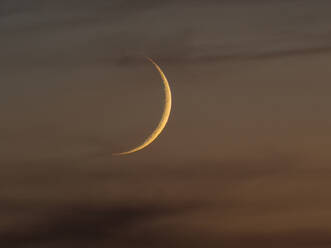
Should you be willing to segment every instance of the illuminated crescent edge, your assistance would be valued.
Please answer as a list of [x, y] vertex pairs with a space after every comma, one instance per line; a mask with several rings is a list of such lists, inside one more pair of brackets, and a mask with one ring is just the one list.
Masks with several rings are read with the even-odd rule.
[[171, 91], [168, 80], [167, 79], [163, 72], [156, 62], [154, 62], [151, 58], [147, 58], [155, 67], [158, 71], [162, 79], [164, 88], [165, 98], [164, 110], [163, 111], [162, 117], [156, 128], [152, 133], [152, 134], [148, 136], [142, 144], [128, 151], [119, 153], [113, 153], [113, 155], [125, 155], [133, 153], [143, 149], [152, 143], [161, 133], [165, 127], [168, 121], [170, 115], [172, 102], [172, 96]]

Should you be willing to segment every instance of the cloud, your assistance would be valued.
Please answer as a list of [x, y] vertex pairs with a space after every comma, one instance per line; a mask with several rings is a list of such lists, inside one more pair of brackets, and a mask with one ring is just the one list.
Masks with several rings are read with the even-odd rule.
[[21, 163], [2, 171], [1, 178], [1, 203], [0, 244], [4, 247], [49, 247], [53, 248], [94, 247], [140, 248], [145, 247], [161, 248], [172, 247], [206, 247], [211, 248], [223, 246], [235, 248], [248, 247], [283, 247], [287, 248], [322, 247], [331, 241], [326, 231], [330, 200], [321, 196], [328, 193], [329, 179], [326, 170], [315, 163], [314, 168], [304, 165], [300, 159], [293, 156], [279, 154], [269, 157], [265, 154], [265, 159], [234, 159], [222, 162], [202, 161], [189, 162], [179, 165], [172, 164], [165, 167], [155, 163], [147, 166], [134, 160], [126, 163], [100, 164], [94, 160], [87, 165], [86, 158], [35, 161], [28, 164]]
[[177, 206], [157, 205], [130, 204], [124, 205], [114, 204], [115, 206], [96, 207], [86, 206], [76, 206], [66, 209], [60, 209], [54, 214], [46, 218], [40, 223], [35, 224], [31, 226], [26, 226], [23, 231], [2, 232], [0, 236], [0, 244], [9, 247], [34, 246], [60, 243], [63, 245], [69, 244], [74, 246], [79, 244], [82, 247], [89, 247], [89, 245], [106, 241], [109, 245], [126, 243], [134, 231], [140, 232], [148, 224], [158, 219], [179, 214], [186, 211], [193, 206]]
[[[329, 23], [330, 19], [328, 11], [330, 3], [326, 1], [310, 2], [302, 0], [298, 9], [296, 1], [269, 1], [265, 3], [258, 1], [239, 1], [235, 2], [225, 1], [218, 2], [212, 1], [208, 4], [203, 4], [192, 1], [171, 2], [163, 3], [159, 2], [153, 4], [149, 1], [140, 2], [136, 5], [125, 1], [108, 2], [101, 0], [92, 3], [72, 1], [61, 4], [61, 2], [45, 4], [38, 1], [25, 6], [18, 2], [11, 3], [7, 1], [3, 12], [12, 14], [3, 17], [2, 57], [0, 63], [7, 67], [14, 66], [70, 66], [104, 64], [137, 64], [145, 62], [141, 57], [146, 54], [166, 61], [200, 63], [231, 58], [252, 58], [268, 56], [278, 56], [325, 51], [330, 51]], [[280, 16], [279, 12], [289, 13], [285, 16]]]

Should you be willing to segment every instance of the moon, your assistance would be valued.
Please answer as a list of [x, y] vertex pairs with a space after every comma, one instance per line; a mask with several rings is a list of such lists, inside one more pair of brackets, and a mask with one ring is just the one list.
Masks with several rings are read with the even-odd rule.
[[152, 60], [151, 58], [147, 58], [155, 67], [159, 73], [161, 77], [163, 83], [165, 98], [164, 107], [162, 117], [156, 128], [154, 130], [145, 140], [142, 144], [128, 151], [123, 152], [119, 153], [113, 153], [113, 155], [125, 155], [129, 154], [134, 153], [143, 149], [151, 144], [161, 133], [165, 127], [168, 121], [171, 112], [172, 100], [172, 96], [171, 91], [168, 80], [162, 70], [157, 63]]

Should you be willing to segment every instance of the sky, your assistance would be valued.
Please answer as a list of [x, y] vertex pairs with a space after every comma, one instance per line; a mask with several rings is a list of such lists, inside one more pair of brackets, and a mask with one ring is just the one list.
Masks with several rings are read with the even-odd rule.
[[[330, 179], [330, 107], [331, 18], [329, 1], [287, 0], [245, 0], [200, 1], [196, 0], [168, 1], [86, 0], [30, 1], [2, 0], [0, 4], [0, 147], [0, 247], [116, 247], [120, 248], [151, 247], [247, 247], [322, 248], [330, 246]], [[158, 139], [144, 150], [128, 156], [113, 157], [112, 153], [126, 151], [143, 142], [156, 126], [161, 116], [164, 102], [162, 84], [159, 74], [145, 56], [149, 56], [159, 64], [168, 78], [173, 94], [173, 106], [168, 125]]]

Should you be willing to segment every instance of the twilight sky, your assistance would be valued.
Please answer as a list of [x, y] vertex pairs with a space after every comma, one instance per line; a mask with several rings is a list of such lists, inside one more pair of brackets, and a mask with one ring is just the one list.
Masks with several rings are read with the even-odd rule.
[[[30, 1], [2, 0], [0, 4], [0, 147], [0, 247], [124, 247], [229, 247], [322, 248], [331, 246], [330, 193], [331, 159], [329, 148], [331, 138], [330, 95], [331, 30], [330, 1], [318, 0], [245, 0], [200, 1], [196, 0], [169, 1], [87, 0]], [[125, 151], [142, 142], [157, 124], [162, 111], [163, 97], [162, 85], [156, 69], [145, 59], [145, 54], [157, 61], [167, 76], [173, 90], [173, 111], [166, 129], [152, 145], [142, 151], [126, 157], [113, 157], [110, 153]]]

